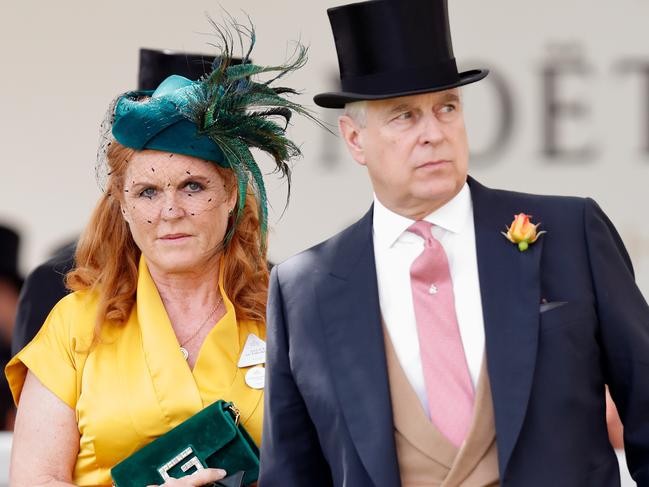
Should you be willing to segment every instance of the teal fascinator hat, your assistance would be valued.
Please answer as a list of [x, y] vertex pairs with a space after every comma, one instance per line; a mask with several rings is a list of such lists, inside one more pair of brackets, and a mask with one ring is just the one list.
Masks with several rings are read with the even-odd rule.
[[188, 155], [214, 162], [223, 167], [229, 167], [224, 155], [217, 144], [208, 135], [199, 133], [197, 125], [186, 117], [184, 112], [189, 104], [192, 93], [196, 88], [197, 83], [178, 75], [172, 75], [167, 78], [153, 91], [137, 91], [127, 93], [118, 99], [115, 107], [112, 131], [113, 137], [122, 145], [136, 150], [151, 149]]
[[[229, 241], [242, 215], [248, 187], [252, 188], [258, 200], [261, 229], [265, 242], [268, 214], [266, 192], [261, 171], [254, 159], [250, 149], [257, 148], [269, 154], [276, 164], [276, 170], [286, 177], [289, 187], [287, 201], [290, 196], [290, 168], [287, 161], [301, 154], [299, 147], [286, 137], [285, 131], [294, 113], [302, 115], [322, 125], [307, 109], [286, 97], [298, 93], [292, 88], [272, 85], [283, 76], [303, 66], [307, 59], [307, 49], [298, 42], [293, 59], [284, 64], [273, 66], [254, 65], [249, 58], [256, 40], [253, 26], [247, 27], [233, 23], [239, 44], [249, 46], [242, 58], [234, 58], [233, 52], [234, 37], [232, 33], [212, 22], [220, 41], [222, 51], [214, 62], [211, 72], [196, 82], [177, 75], [168, 76], [154, 91], [132, 91], [117, 97], [112, 114], [111, 129], [113, 138], [122, 145], [137, 150], [152, 149], [197, 157], [230, 169], [235, 173], [238, 189], [238, 203], [234, 223], [226, 234], [225, 243]], [[256, 76], [271, 74], [268, 81], [255, 81]]]

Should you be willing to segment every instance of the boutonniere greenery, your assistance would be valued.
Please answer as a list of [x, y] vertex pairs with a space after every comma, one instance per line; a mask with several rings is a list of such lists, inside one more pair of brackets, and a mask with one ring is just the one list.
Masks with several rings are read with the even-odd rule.
[[541, 223], [534, 224], [529, 220], [533, 217], [524, 213], [520, 213], [514, 216], [514, 220], [508, 228], [506, 225], [507, 232], [501, 232], [509, 241], [517, 245], [521, 252], [527, 250], [529, 246], [535, 242], [543, 234], [548, 232], [544, 231], [536, 231]]

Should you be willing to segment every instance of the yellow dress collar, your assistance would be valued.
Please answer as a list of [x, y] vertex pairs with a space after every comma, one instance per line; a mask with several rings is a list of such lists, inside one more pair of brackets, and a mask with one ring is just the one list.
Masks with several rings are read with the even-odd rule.
[[185, 360], [156, 286], [149, 272], [144, 256], [141, 256], [139, 266], [136, 313], [141, 333], [144, 355], [163, 414], [168, 418], [177, 416], [176, 412], [180, 409], [187, 412], [187, 418], [218, 399], [233, 401], [241, 412], [243, 421], [252, 414], [262, 396], [262, 391], [249, 388], [245, 383], [244, 372], [237, 365], [243, 344], [251, 331], [260, 334], [261, 330], [249, 323], [238, 323], [234, 306], [223, 289], [223, 265], [219, 273], [219, 287], [227, 312], [212, 328], [201, 347], [193, 371]]

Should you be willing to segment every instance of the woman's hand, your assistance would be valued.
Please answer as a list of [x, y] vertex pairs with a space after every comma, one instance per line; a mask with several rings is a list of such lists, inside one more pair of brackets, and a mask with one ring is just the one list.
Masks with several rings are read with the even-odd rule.
[[226, 476], [226, 472], [221, 469], [208, 468], [206, 469], [199, 470], [192, 474], [178, 479], [172, 478], [159, 486], [151, 485], [147, 487], [198, 487], [208, 485], [222, 479]]

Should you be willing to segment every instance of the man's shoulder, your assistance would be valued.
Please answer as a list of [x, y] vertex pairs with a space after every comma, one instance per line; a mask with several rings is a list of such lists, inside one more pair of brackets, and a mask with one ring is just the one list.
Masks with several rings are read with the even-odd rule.
[[63, 283], [65, 275], [74, 267], [74, 255], [76, 244], [70, 244], [60, 250], [48, 260], [37, 266], [27, 277], [28, 284], [39, 286], [39, 289], [44, 288], [49, 292], [50, 287], [56, 289], [61, 288], [61, 296], [68, 293], [65, 290]]
[[498, 203], [498, 205], [509, 208], [515, 213], [527, 213], [538, 218], [557, 218], [562, 219], [580, 217], [583, 215], [584, 208], [591, 199], [582, 197], [574, 196], [530, 193], [503, 189], [499, 189], [487, 188], [483, 186], [476, 187], [476, 183], [474, 183], [471, 191], [481, 193], [481, 203], [490, 200]]
[[312, 280], [318, 276], [327, 274], [340, 265], [340, 262], [353, 253], [361, 250], [359, 246], [370, 245], [372, 240], [371, 225], [371, 208], [363, 217], [331, 237], [291, 257], [274, 267], [273, 271], [278, 274], [280, 280], [299, 280], [307, 277]]
[[584, 202], [586, 198], [582, 197], [567, 195], [542, 194], [501, 189], [488, 188], [488, 191], [496, 198], [514, 201], [522, 201], [529, 202], [533, 204], [551, 205], [566, 205], [583, 206]]

